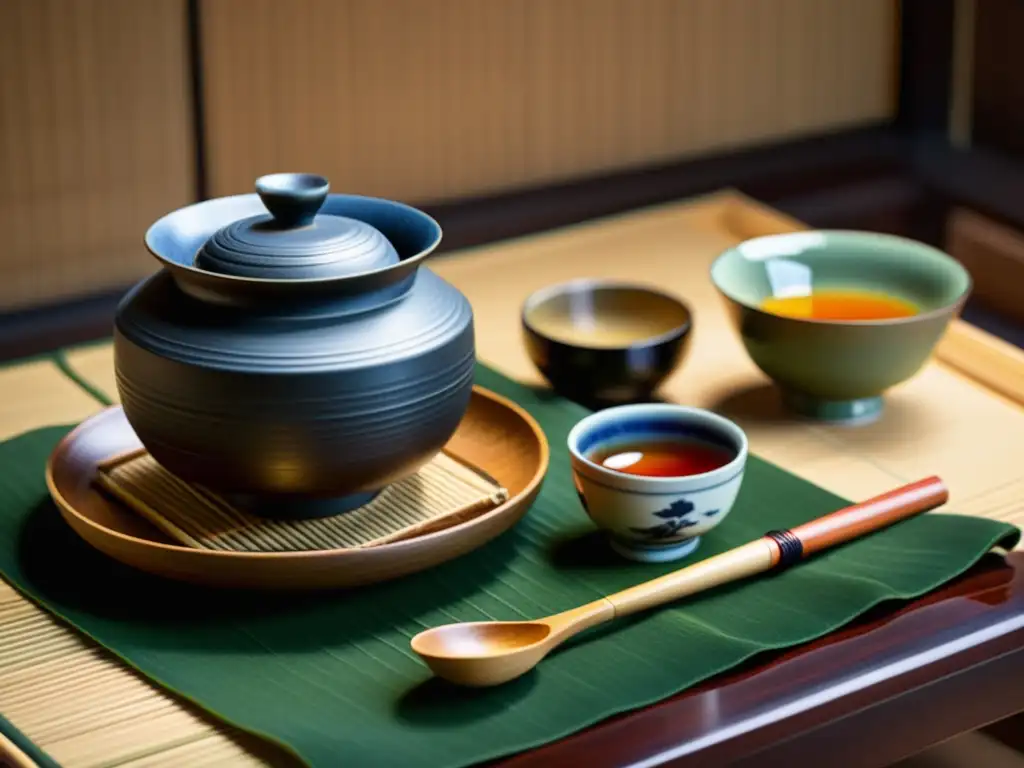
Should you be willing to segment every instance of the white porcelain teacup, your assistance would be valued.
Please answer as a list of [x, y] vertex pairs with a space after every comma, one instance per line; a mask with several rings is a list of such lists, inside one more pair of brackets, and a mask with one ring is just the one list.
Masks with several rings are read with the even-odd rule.
[[[570, 432], [568, 444], [576, 487], [586, 511], [597, 526], [609, 534], [611, 546], [622, 556], [643, 562], [664, 562], [682, 558], [695, 551], [701, 535], [718, 525], [731, 510], [741, 486], [749, 447], [745, 433], [733, 422], [708, 410], [671, 404], [638, 404], [615, 407], [593, 413], [580, 421]], [[727, 452], [724, 464], [703, 473], [674, 476], [649, 476], [633, 474], [604, 465], [599, 457], [615, 452], [616, 447], [665, 440], [695, 440]]]

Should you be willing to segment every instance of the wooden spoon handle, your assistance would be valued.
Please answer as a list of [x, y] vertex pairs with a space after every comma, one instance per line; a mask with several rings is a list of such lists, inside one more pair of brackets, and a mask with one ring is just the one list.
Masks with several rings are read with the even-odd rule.
[[614, 612], [612, 618], [628, 615], [690, 595], [694, 594], [771, 569], [776, 552], [767, 536], [699, 562], [693, 565], [611, 595], [604, 599], [613, 606]]
[[904, 486], [813, 520], [791, 530], [770, 532], [763, 537], [690, 566], [606, 597], [613, 607], [615, 617], [627, 615], [775, 568], [787, 567], [814, 553], [866, 534], [941, 505], [948, 499], [948, 490], [938, 477], [930, 477]]

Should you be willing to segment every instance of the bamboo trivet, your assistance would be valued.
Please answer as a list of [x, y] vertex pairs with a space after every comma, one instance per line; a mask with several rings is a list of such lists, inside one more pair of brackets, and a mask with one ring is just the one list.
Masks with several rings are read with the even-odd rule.
[[[473, 304], [480, 357], [507, 375], [532, 383], [541, 383], [519, 341], [518, 304], [529, 291], [548, 283], [583, 276], [645, 280], [682, 295], [695, 308], [695, 333], [690, 356], [661, 394], [679, 403], [726, 408], [747, 429], [752, 451], [840, 495], [862, 498], [906, 480], [935, 471], [950, 482], [955, 510], [1024, 524], [1024, 475], [1019, 459], [1024, 452], [1024, 354], [963, 322], [954, 323], [925, 372], [890, 396], [886, 418], [869, 429], [847, 430], [795, 422], [777, 411], [762, 378], [748, 361], [707, 281], [707, 266], [720, 250], [748, 237], [802, 228], [800, 224], [735, 193], [727, 192], [473, 250], [431, 263], [431, 268], [462, 290]], [[185, 705], [34, 607], [0, 583], [0, 607], [7, 599], [40, 614], [39, 622], [19, 628], [0, 615], [0, 630], [7, 629], [49, 673], [13, 689], [0, 682], [0, 710], [66, 768], [102, 766], [265, 765], [272, 758], [238, 746], [241, 741], [213, 720], [194, 718], [164, 726], [150, 707], [153, 701]], [[72, 368], [95, 387], [116, 400], [111, 347], [107, 344], [78, 349], [67, 355]], [[44, 721], [64, 729], [135, 696], [141, 705], [130, 726], [105, 723], [75, 740], [60, 739], [44, 728]], [[69, 697], [68, 711], [55, 709], [53, 704], [71, 684], [83, 694]], [[59, 650], [49, 645], [59, 636], [72, 644]], [[0, 680], [9, 671], [0, 661]], [[75, 661], [87, 655], [89, 665]]]
[[186, 483], [159, 465], [144, 449], [107, 460], [96, 477], [99, 485], [175, 540], [187, 546], [212, 550], [251, 552], [304, 551], [369, 547], [411, 538], [450, 527], [493, 508], [507, 500], [509, 493], [492, 479], [446, 453], [440, 453], [411, 476], [390, 485], [367, 504], [338, 515], [312, 519], [272, 520], [245, 513], [207, 489]]

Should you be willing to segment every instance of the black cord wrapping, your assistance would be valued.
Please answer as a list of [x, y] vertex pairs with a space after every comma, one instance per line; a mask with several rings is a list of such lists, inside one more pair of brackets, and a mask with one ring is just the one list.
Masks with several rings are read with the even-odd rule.
[[788, 530], [774, 530], [764, 534], [776, 542], [780, 551], [780, 558], [776, 566], [778, 569], [786, 568], [800, 561], [803, 555], [803, 548], [802, 543], [798, 537]]

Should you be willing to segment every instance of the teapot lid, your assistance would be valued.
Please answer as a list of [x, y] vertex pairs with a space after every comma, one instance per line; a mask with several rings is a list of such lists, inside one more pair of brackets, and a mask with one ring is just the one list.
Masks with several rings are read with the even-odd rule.
[[341, 277], [383, 268], [400, 262], [397, 250], [379, 230], [367, 223], [352, 218], [317, 213], [327, 198], [330, 183], [322, 176], [298, 173], [280, 173], [260, 177], [256, 182], [257, 193], [269, 213], [237, 220], [218, 230], [205, 242], [196, 255], [195, 265], [206, 270], [234, 276], [285, 280]]

